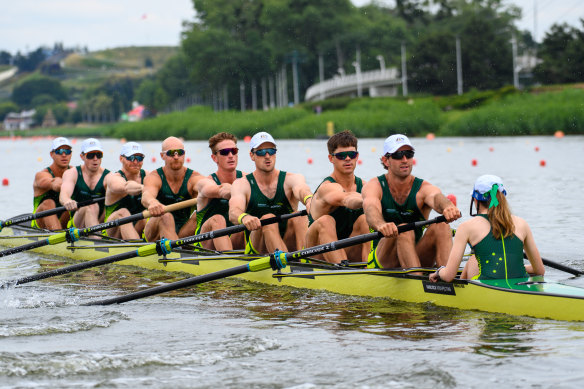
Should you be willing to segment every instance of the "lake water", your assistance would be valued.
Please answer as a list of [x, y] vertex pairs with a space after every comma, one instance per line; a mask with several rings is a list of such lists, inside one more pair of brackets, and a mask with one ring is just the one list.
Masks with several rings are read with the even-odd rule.
[[[349, 297], [329, 293], [262, 286], [235, 280], [224, 280], [173, 293], [108, 307], [80, 307], [82, 302], [124, 294], [141, 287], [176, 280], [170, 275], [111, 265], [0, 291], [0, 388], [127, 388], [144, 387], [167, 388], [251, 387], [258, 388], [344, 388], [507, 387], [575, 388], [583, 386], [584, 324], [458, 310], [389, 300]], [[582, 213], [584, 136], [569, 136], [561, 139], [550, 137], [412, 139], [416, 150], [414, 174], [440, 187], [445, 194], [454, 194], [466, 221], [472, 185], [478, 175], [490, 173], [502, 176], [514, 212], [529, 221], [543, 257], [584, 270], [584, 240], [578, 223]], [[0, 187], [0, 218], [5, 219], [31, 210], [33, 174], [49, 164], [49, 139], [4, 140], [0, 140], [0, 180], [7, 178], [10, 185]], [[324, 140], [278, 141], [278, 169], [302, 173], [313, 190], [331, 170]], [[38, 272], [41, 266], [62, 265], [60, 260], [25, 252], [0, 259], [0, 281]], [[355, 173], [367, 180], [383, 173], [379, 160], [384, 139], [363, 139], [359, 144], [361, 162]], [[205, 142], [190, 141], [186, 143], [188, 166], [206, 175], [215, 170]], [[118, 170], [119, 140], [104, 140], [104, 167]], [[144, 168], [158, 168], [160, 142], [142, 142], [148, 155]], [[545, 278], [584, 287], [584, 280], [549, 268]], [[247, 145], [241, 142], [240, 170], [252, 171]], [[73, 150], [78, 155], [80, 139]], [[76, 154], [71, 163], [81, 162]]]

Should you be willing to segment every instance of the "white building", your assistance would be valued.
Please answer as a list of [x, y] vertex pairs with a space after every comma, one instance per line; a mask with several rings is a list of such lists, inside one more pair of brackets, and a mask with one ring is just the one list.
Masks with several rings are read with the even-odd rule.
[[5, 130], [29, 130], [34, 123], [34, 116], [37, 111], [33, 109], [28, 111], [23, 111], [19, 113], [12, 112], [7, 114], [4, 120], [3, 125]]

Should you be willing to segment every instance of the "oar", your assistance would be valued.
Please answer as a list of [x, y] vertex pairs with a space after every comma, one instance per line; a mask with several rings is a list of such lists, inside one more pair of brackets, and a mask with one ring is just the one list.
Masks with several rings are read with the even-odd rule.
[[[283, 268], [292, 261], [296, 261], [303, 258], [328, 252], [382, 238], [384, 236], [379, 232], [374, 232], [328, 243], [289, 253], [277, 251], [271, 255], [253, 260], [247, 264], [199, 276], [192, 277], [187, 279], [147, 289], [122, 296], [83, 304], [84, 305], [106, 305], [117, 304], [142, 298], [199, 284], [240, 274], [248, 272], [255, 272], [273, 268], [274, 270]], [[405, 224], [398, 227], [398, 232], [401, 233], [427, 225], [447, 221], [443, 215], [433, 219]]]
[[[53, 215], [62, 212], [66, 211], [65, 207], [61, 206], [52, 209], [39, 212], [32, 214], [27, 214], [21, 215], [8, 219], [4, 221], [0, 221], [0, 231], [5, 227], [15, 224], [21, 223]], [[105, 200], [105, 197], [99, 197], [80, 202], [76, 205], [80, 208], [101, 201]]]
[[[562, 271], [572, 274], [576, 276], [579, 276], [584, 274], [584, 272], [574, 268], [555, 262], [548, 259], [542, 258], [542, 260], [543, 264], [549, 267]], [[527, 255], [524, 251], [524, 259], [528, 259]]]
[[[0, 286], [2, 288], [11, 285], [17, 285], [26, 283], [90, 268], [120, 261], [140, 256], [141, 257], [157, 254], [162, 255], [170, 253], [172, 249], [177, 247], [232, 234], [245, 230], [244, 224], [232, 226], [222, 229], [188, 237], [173, 241], [166, 239], [162, 239], [154, 243], [143, 246], [135, 250], [95, 260], [84, 262], [66, 267], [25, 277], [15, 281], [8, 282]], [[277, 216], [261, 220], [262, 225], [266, 225], [296, 217], [306, 215], [306, 209], [299, 212]], [[185, 203], [185, 202], [174, 204], [175, 205]]]
[[[92, 233], [115, 227], [132, 222], [147, 218], [151, 216], [149, 211], [146, 210], [141, 213], [136, 214], [104, 223], [82, 229], [72, 228], [69, 229], [60, 233], [54, 234], [47, 238], [20, 246], [0, 251], [0, 257], [1, 257], [49, 245], [55, 245], [67, 241], [72, 242], [76, 241], [83, 236], [87, 236]], [[164, 207], [165, 212], [169, 212], [195, 205], [197, 200], [196, 198], [173, 204]]]

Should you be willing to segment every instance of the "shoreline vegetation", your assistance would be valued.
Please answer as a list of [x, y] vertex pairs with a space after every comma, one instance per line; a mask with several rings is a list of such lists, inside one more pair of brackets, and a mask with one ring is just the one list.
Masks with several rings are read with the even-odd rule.
[[[460, 96], [448, 96], [442, 97], [420, 96], [384, 98], [336, 98], [317, 102], [303, 103], [298, 106], [267, 111], [229, 111], [215, 112], [209, 107], [193, 106], [181, 112], [162, 114], [155, 118], [132, 123], [125, 122], [100, 126], [47, 128], [24, 131], [14, 131], [13, 135], [28, 136], [51, 136], [124, 138], [135, 140], [160, 140], [172, 135], [190, 140], [205, 140], [219, 131], [228, 131], [241, 138], [259, 131], [267, 131], [277, 138], [312, 138], [327, 137], [327, 122], [333, 122], [335, 132], [350, 128], [359, 138], [384, 137], [392, 133], [403, 133], [409, 136], [418, 137], [432, 133], [438, 136], [496, 136], [551, 135], [558, 131], [569, 134], [584, 134], [584, 85], [573, 85], [544, 87], [525, 91], [518, 91], [511, 86], [494, 91], [471, 91]], [[320, 114], [315, 113], [317, 106], [322, 110]]]

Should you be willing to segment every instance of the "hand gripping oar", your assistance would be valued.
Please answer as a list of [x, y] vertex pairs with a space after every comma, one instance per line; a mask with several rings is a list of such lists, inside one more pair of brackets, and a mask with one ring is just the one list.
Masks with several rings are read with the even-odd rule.
[[[271, 268], [275, 270], [285, 268], [288, 263], [307, 257], [324, 253], [382, 238], [384, 236], [379, 232], [374, 232], [328, 243], [297, 251], [288, 253], [277, 251], [271, 255], [253, 260], [247, 264], [199, 276], [192, 277], [187, 279], [147, 289], [122, 296], [83, 304], [87, 306], [92, 305], [106, 305], [117, 304], [187, 287], [215, 280], [248, 272], [255, 272], [265, 270]], [[425, 221], [414, 222], [398, 226], [398, 232], [400, 233], [418, 228], [426, 225], [447, 221], [443, 215], [439, 217]]]
[[[584, 274], [584, 272], [574, 268], [555, 262], [548, 259], [542, 258], [542, 261], [544, 265], [552, 268], [572, 274], [576, 276], [579, 276]], [[524, 251], [524, 259], [528, 259], [527, 255]]]
[[[87, 236], [92, 233], [115, 227], [132, 222], [147, 218], [151, 216], [149, 211], [146, 210], [141, 213], [136, 214], [104, 223], [82, 229], [72, 228], [69, 229], [60, 233], [54, 234], [47, 238], [20, 246], [0, 251], [0, 257], [2, 257], [24, 251], [46, 246], [47, 245], [55, 245], [66, 241], [70, 242], [74, 242], [83, 236]], [[180, 209], [195, 205], [197, 200], [196, 198], [165, 206], [164, 208], [166, 212], [171, 212]]]
[[[173, 248], [232, 234], [245, 230], [245, 225], [234, 225], [227, 228], [196, 235], [173, 241], [166, 239], [162, 239], [154, 243], [140, 247], [136, 250], [90, 261], [84, 262], [66, 267], [25, 277], [15, 281], [8, 282], [0, 286], [2, 288], [11, 285], [17, 285], [52, 277], [106, 264], [112, 263], [140, 256], [141, 257], [157, 254], [162, 255], [170, 253]], [[277, 216], [261, 220], [262, 225], [266, 225], [296, 217], [306, 215], [306, 209], [295, 213]], [[176, 205], [183, 203], [177, 203]]]
[[[60, 213], [66, 211], [65, 207], [61, 206], [52, 209], [39, 212], [32, 214], [26, 214], [18, 216], [8, 219], [4, 221], [0, 221], [0, 231], [5, 227], [16, 224], [34, 220], [45, 217]], [[101, 201], [105, 200], [105, 197], [99, 197], [80, 202], [76, 205], [80, 208]]]

